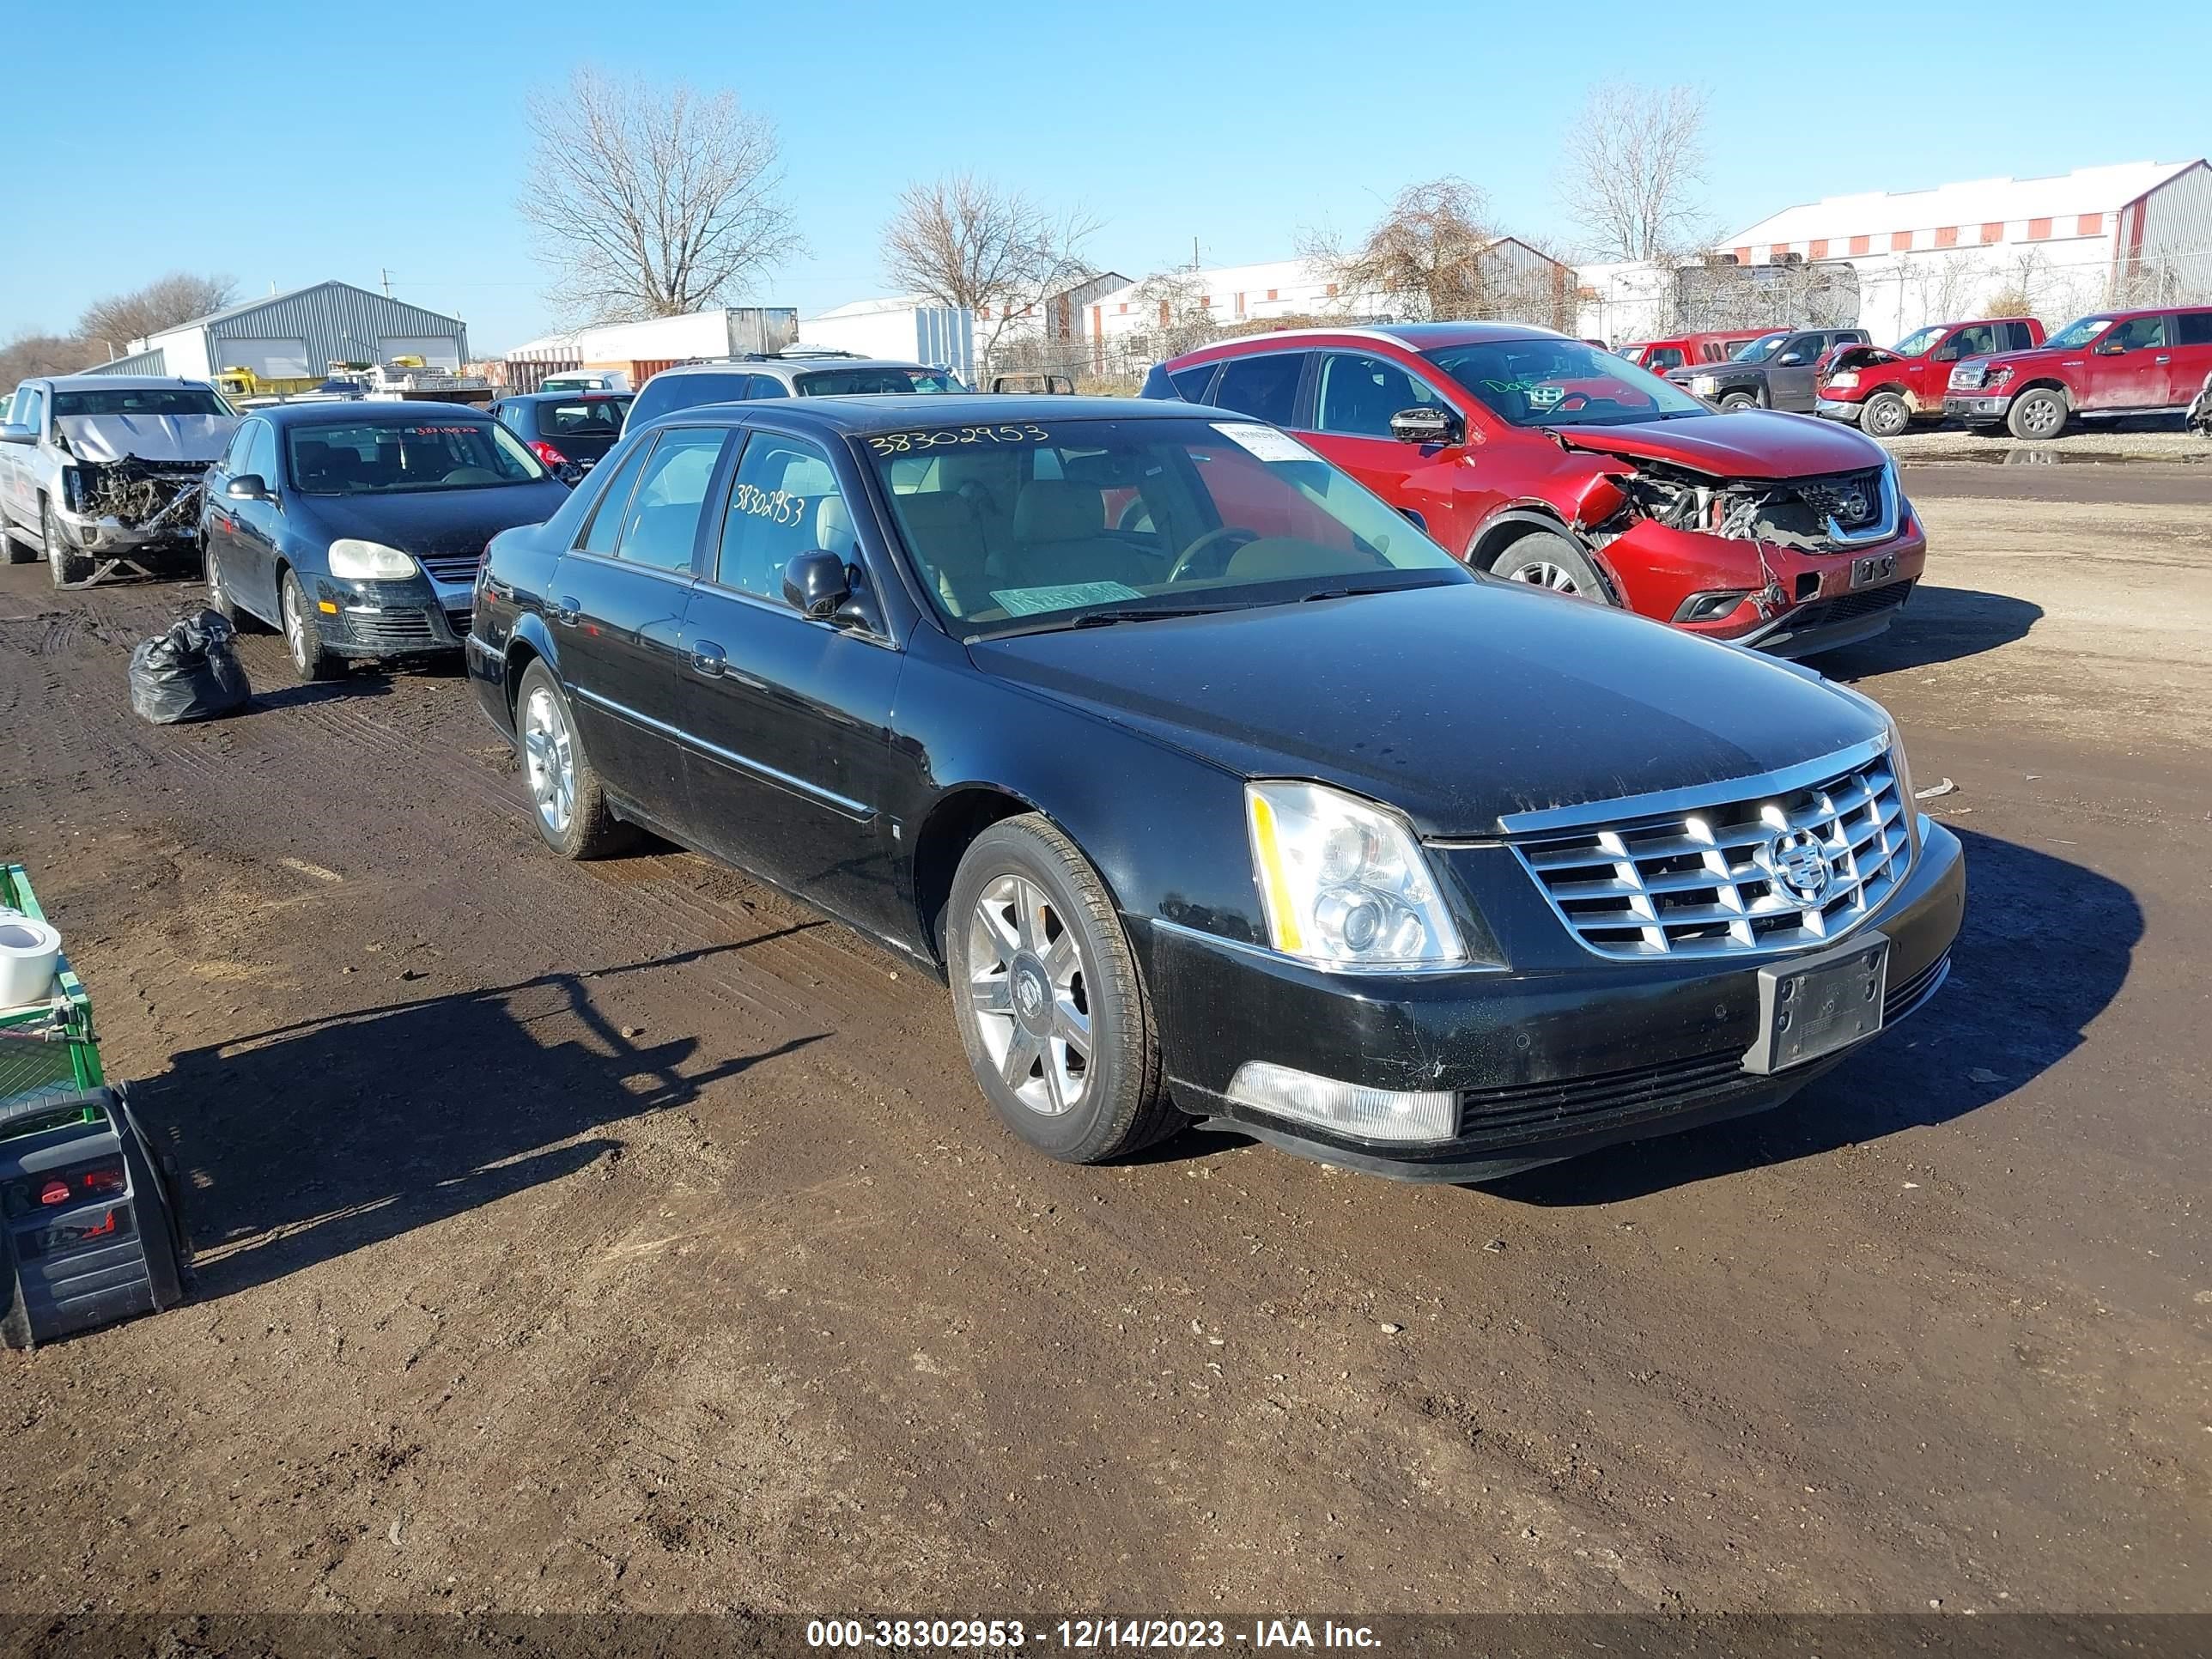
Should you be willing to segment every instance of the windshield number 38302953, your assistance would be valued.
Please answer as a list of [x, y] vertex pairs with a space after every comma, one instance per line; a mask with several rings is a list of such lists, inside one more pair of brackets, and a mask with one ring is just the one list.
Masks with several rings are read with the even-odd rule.
[[870, 435], [866, 441], [877, 454], [886, 455], [925, 452], [934, 448], [980, 444], [1024, 444], [1048, 442], [1050, 434], [1033, 422], [991, 426], [976, 426], [898, 432]]

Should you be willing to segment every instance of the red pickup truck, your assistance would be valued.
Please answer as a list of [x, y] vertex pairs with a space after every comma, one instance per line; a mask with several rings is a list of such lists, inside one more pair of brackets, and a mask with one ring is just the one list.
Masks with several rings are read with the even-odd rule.
[[2045, 330], [2035, 318], [2021, 317], [1930, 324], [1890, 348], [1852, 344], [1837, 348], [1823, 360], [1817, 382], [1817, 414], [1856, 424], [1869, 436], [1886, 439], [1900, 434], [1916, 416], [1942, 418], [1950, 368], [1962, 359], [2031, 349], [2044, 343]]
[[1738, 348], [1764, 337], [1771, 329], [1696, 333], [1624, 344], [1617, 353], [1638, 366], [1662, 374], [1673, 368], [1728, 360]]
[[2212, 306], [2106, 312], [2082, 317], [2050, 338], [2039, 349], [1968, 358], [1953, 368], [1943, 404], [1945, 414], [1977, 426], [2004, 425], [2016, 439], [2043, 440], [2057, 436], [2075, 415], [2136, 414], [2185, 409], [2212, 369]]

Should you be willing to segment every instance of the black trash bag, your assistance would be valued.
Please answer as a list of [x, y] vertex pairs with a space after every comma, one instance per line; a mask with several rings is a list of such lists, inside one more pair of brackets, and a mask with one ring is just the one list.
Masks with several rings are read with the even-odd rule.
[[165, 634], [141, 642], [132, 652], [130, 665], [131, 701], [135, 713], [153, 724], [172, 724], [212, 718], [240, 708], [249, 700], [252, 690], [234, 649], [235, 629], [213, 610], [180, 617]]

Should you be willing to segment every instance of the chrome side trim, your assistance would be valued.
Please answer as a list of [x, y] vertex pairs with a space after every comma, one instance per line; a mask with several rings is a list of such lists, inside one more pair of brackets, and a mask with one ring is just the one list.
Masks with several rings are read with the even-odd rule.
[[769, 783], [819, 802], [857, 821], [866, 822], [878, 816], [876, 809], [694, 735], [676, 726], [655, 719], [573, 683], [565, 689], [604, 710], [671, 738], [699, 752], [745, 771]]
[[[1887, 734], [1792, 766], [1760, 774], [1564, 806], [1501, 815], [1498, 824], [1505, 835], [1512, 836], [1540, 835], [1647, 817], [1664, 816], [1769, 794], [1783, 793], [1821, 782], [1864, 766], [1881, 755], [1890, 744]], [[1456, 843], [1437, 842], [1430, 845], [1448, 846]]]

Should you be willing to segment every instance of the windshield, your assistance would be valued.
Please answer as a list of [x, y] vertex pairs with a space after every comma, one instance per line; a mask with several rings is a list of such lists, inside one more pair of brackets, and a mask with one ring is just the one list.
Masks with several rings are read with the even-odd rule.
[[310, 495], [349, 495], [493, 487], [530, 483], [550, 477], [545, 468], [505, 428], [489, 423], [438, 419], [413, 423], [362, 421], [294, 427], [286, 434], [290, 476], [295, 489]]
[[1917, 356], [1932, 349], [1946, 333], [1946, 325], [1932, 325], [1916, 331], [1899, 343], [1893, 349], [1899, 356]]
[[1776, 353], [1790, 336], [1787, 330], [1761, 337], [1741, 346], [1734, 352], [1732, 361], [1748, 363], [1763, 362]]
[[807, 372], [796, 377], [797, 390], [801, 396], [823, 396], [960, 392], [966, 389], [947, 371], [927, 368], [869, 367]]
[[1710, 412], [1705, 404], [1675, 386], [1609, 353], [1599, 351], [1577, 340], [1534, 337], [1441, 348], [1423, 355], [1501, 418], [1516, 426], [1619, 425]]
[[2086, 346], [2115, 320], [2110, 314], [2098, 314], [2081, 318], [2046, 340], [2045, 348], [2062, 350], [2080, 349]]
[[613, 437], [620, 434], [630, 399], [599, 396], [585, 400], [546, 402], [538, 405], [537, 433], [543, 439], [583, 435]]
[[55, 392], [52, 413], [56, 418], [95, 416], [230, 416], [234, 411], [212, 390], [195, 388], [124, 388]]
[[1323, 592], [1470, 581], [1462, 566], [1407, 520], [1304, 446], [1275, 428], [1249, 422], [1143, 418], [1055, 421], [896, 431], [854, 440], [877, 472], [919, 578], [947, 617], [981, 633], [1066, 624], [1093, 617], [1280, 604]]

